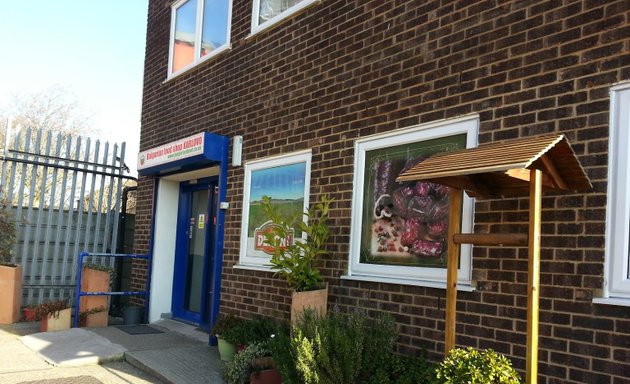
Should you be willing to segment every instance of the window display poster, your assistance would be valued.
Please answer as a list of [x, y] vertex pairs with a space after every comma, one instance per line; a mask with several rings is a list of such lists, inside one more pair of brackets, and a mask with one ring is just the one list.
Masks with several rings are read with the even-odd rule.
[[446, 268], [447, 242], [445, 238], [448, 231], [449, 199], [447, 187], [432, 183], [419, 181], [401, 183], [395, 182], [399, 174], [438, 152], [457, 150], [466, 148], [466, 134], [452, 136], [370, 150], [365, 153], [365, 161], [360, 254], [360, 263], [437, 268]]

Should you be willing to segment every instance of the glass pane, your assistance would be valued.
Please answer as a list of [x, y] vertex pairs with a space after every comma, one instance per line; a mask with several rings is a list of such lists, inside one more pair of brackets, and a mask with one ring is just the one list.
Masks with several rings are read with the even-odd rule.
[[194, 59], [194, 48], [196, 24], [196, 20], [197, 0], [189, 0], [176, 10], [175, 31], [173, 53], [173, 57], [172, 72], [175, 72], [192, 63]]
[[213, 51], [215, 49], [222, 46], [227, 43], [228, 25], [228, 14], [229, 0], [204, 0], [204, 7], [202, 34], [201, 51], [200, 56], [202, 57]]
[[285, 11], [303, 0], [260, 0], [259, 15], [259, 19], [258, 23], [261, 24]]
[[363, 196], [362, 229], [360, 263], [437, 268], [446, 268], [447, 243], [446, 236], [448, 229], [449, 200], [447, 187], [428, 182], [412, 182], [398, 183], [394, 180], [400, 173], [436, 153], [466, 148], [466, 134], [429, 140], [372, 150], [366, 153], [364, 174], [366, 187]]
[[184, 308], [193, 312], [200, 312], [202, 291], [204, 264], [204, 259], [206, 238], [205, 233], [208, 226], [208, 210], [209, 190], [192, 191], [190, 218], [189, 227], [189, 251], [187, 263], [185, 303]]

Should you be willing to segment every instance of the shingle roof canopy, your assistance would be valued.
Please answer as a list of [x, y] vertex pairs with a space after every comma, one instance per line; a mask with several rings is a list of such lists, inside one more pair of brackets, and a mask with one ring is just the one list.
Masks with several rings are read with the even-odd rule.
[[462, 150], [436, 154], [401, 173], [397, 179], [398, 182], [420, 180], [433, 182], [465, 190], [470, 196], [496, 197], [525, 196], [529, 194], [529, 169], [540, 169], [543, 174], [543, 190], [583, 190], [593, 188], [565, 136], [554, 134], [493, 143]]

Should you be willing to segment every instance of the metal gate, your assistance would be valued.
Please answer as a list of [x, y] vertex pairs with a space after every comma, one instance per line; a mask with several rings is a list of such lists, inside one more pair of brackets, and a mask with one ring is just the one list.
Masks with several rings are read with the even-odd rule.
[[[124, 174], [129, 171], [125, 164], [125, 143], [112, 145], [87, 138], [29, 128], [20, 130], [13, 135], [8, 130], [1, 159], [0, 186], [0, 199], [5, 199], [15, 214], [17, 233], [14, 261], [23, 267], [23, 305], [36, 304], [44, 301], [62, 298], [73, 299], [79, 253], [83, 251], [97, 253], [115, 253], [117, 243], [121, 194], [126, 181], [136, 179]], [[87, 260], [96, 263], [110, 263], [112, 268], [114, 260]]]

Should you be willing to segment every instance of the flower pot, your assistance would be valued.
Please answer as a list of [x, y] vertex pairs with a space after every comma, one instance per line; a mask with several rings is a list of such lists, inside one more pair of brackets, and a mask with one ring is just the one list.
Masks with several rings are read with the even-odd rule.
[[143, 320], [143, 314], [144, 310], [143, 307], [138, 306], [134, 305], [127, 305], [123, 310], [123, 325], [134, 325], [141, 324]]
[[291, 315], [291, 324], [296, 324], [300, 319], [304, 311], [308, 309], [315, 311], [320, 316], [325, 316], [327, 311], [327, 302], [328, 290], [327, 286], [325, 288], [317, 290], [300, 292], [293, 292], [292, 296]]
[[[82, 291], [87, 292], [109, 292], [110, 278], [110, 272], [88, 268], [84, 268], [82, 272], [81, 287]], [[80, 312], [86, 312], [92, 309], [103, 307], [109, 309], [108, 296], [84, 296], [80, 298]], [[108, 324], [108, 310], [88, 316], [89, 320], [86, 320], [86, 326], [91, 327], [106, 327]]]
[[0, 324], [11, 324], [19, 321], [21, 300], [22, 280], [22, 268], [19, 266], [10, 266], [0, 265], [0, 292], [3, 292], [0, 295]]
[[37, 317], [37, 309], [32, 307], [24, 307], [23, 310], [23, 318], [25, 322], [33, 322], [38, 320]]
[[80, 327], [103, 327], [108, 325], [108, 313], [105, 311], [101, 312], [97, 312], [86, 316], [85, 320], [81, 322]]
[[47, 317], [41, 319], [40, 324], [40, 332], [47, 332], [63, 330], [70, 329], [71, 319], [71, 307], [54, 313], [49, 314]]
[[279, 372], [276, 368], [270, 368], [272, 369], [267, 369], [259, 371], [252, 372], [250, 376], [250, 384], [282, 384], [282, 378]]
[[217, 337], [219, 354], [222, 361], [232, 361], [236, 352], [236, 347], [235, 345], [230, 343], [219, 337]]

